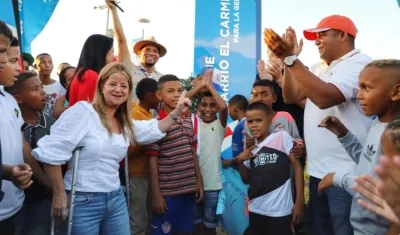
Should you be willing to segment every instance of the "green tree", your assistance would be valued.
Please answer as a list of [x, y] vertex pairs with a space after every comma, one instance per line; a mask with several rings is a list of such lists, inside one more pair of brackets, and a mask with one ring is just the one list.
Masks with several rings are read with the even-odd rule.
[[[193, 88], [192, 82], [196, 77], [191, 76], [185, 79], [181, 79], [181, 83], [184, 90], [189, 91]], [[197, 108], [199, 103], [199, 101], [197, 97], [194, 97], [190, 100], [192, 101], [192, 105], [191, 105], [190, 109], [192, 113], [196, 113], [197, 112]]]

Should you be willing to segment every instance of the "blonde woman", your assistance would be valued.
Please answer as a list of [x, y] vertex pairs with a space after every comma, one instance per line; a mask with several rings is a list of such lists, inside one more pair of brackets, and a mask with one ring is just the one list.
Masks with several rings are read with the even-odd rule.
[[179, 100], [177, 107], [170, 115], [170, 117], [159, 121], [155, 119], [148, 121], [132, 121], [130, 116], [132, 95], [132, 82], [131, 74], [124, 65], [117, 63], [112, 63], [105, 66], [100, 73], [93, 103], [80, 101], [65, 111], [51, 129], [51, 134], [42, 138], [38, 143], [38, 147], [32, 151], [32, 155], [38, 160], [45, 163], [45, 168], [53, 188], [52, 216], [65, 219], [69, 192], [71, 188], [72, 170], [68, 170], [63, 181], [60, 165], [70, 161], [69, 169], [73, 169], [71, 158], [73, 150], [78, 146], [83, 146], [79, 160], [77, 175], [77, 184], [73, 219], [72, 234], [77, 235], [81, 234], [88, 235], [110, 234], [129, 235], [129, 220], [127, 207], [124, 195], [120, 185], [118, 169], [119, 163], [125, 156], [130, 142], [141, 144], [148, 144], [161, 139], [169, 128], [182, 113], [186, 112], [190, 102], [183, 92]]

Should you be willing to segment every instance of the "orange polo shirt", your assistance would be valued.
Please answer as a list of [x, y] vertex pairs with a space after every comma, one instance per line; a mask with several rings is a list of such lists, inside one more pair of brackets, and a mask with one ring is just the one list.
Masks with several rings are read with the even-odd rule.
[[[141, 150], [139, 154], [134, 155], [134, 154], [129, 153], [131, 151], [128, 151], [129, 166], [129, 177], [131, 178], [142, 177], [140, 178], [148, 177], [149, 169], [149, 158]], [[153, 118], [153, 117], [152, 113], [145, 109], [139, 104], [134, 104], [132, 107], [132, 118], [135, 120], [149, 120]], [[132, 150], [132, 146], [129, 146], [130, 150]]]

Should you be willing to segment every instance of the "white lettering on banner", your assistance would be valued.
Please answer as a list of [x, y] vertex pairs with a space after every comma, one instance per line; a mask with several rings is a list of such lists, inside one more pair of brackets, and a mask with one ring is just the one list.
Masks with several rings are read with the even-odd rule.
[[220, 36], [224, 38], [229, 37], [230, 35], [229, 29], [230, 29], [229, 25], [230, 21], [230, 10], [229, 8], [230, 4], [229, 0], [221, 0], [221, 8], [220, 17], [221, 21], [220, 23], [221, 27], [220, 32]]
[[[222, 39], [227, 39], [221, 43], [219, 47], [220, 48], [219, 53], [221, 59], [218, 65], [221, 75], [220, 85], [222, 89], [221, 97], [228, 103], [229, 81], [229, 63], [228, 58], [223, 57], [229, 57], [230, 53], [230, 24], [231, 19], [230, 18], [230, 0], [221, 0], [220, 17], [221, 22], [220, 23], [221, 28], [220, 31], [220, 35]], [[239, 1], [235, 0], [233, 1]]]
[[239, 25], [240, 21], [240, 11], [239, 13], [240, 5], [240, 0], [234, 0], [234, 6], [233, 8], [235, 12], [233, 14], [234, 17], [233, 21], [235, 22], [233, 26], [233, 42], [235, 43], [239, 43], [240, 35]]

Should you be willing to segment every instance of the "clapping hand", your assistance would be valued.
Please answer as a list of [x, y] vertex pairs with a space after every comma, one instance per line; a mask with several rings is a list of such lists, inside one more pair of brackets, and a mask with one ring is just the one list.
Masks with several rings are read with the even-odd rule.
[[279, 83], [281, 82], [283, 77], [282, 73], [283, 67], [282, 61], [274, 59], [269, 61], [268, 60], [269, 64], [267, 66], [267, 73], [269, 73], [276, 82]]
[[266, 65], [264, 61], [265, 60], [259, 60], [257, 64], [257, 68], [260, 79], [262, 80], [264, 79], [272, 81], [273, 80], [273, 76], [268, 71], [266, 67]]
[[395, 210], [399, 211], [400, 205], [395, 205], [395, 208], [392, 208], [383, 198], [377, 187], [379, 183], [379, 180], [368, 175], [364, 175], [356, 178], [356, 183], [353, 187], [355, 191], [359, 193], [369, 201], [368, 203], [366, 200], [360, 199], [357, 200], [357, 203], [366, 209], [389, 220], [390, 221], [399, 225], [400, 225], [399, 213], [396, 216]]
[[303, 41], [297, 42], [297, 37], [295, 32], [293, 28], [290, 27], [286, 29], [286, 33], [281, 37], [273, 30], [269, 28], [264, 29], [264, 43], [273, 54], [277, 57], [282, 60], [289, 56], [295, 55], [299, 55], [301, 53], [303, 45]]
[[[379, 165], [376, 166], [375, 171], [377, 175], [378, 175], [380, 179], [378, 183], [377, 182], [377, 187], [380, 193], [384, 199], [391, 207], [395, 207], [400, 204], [400, 199], [398, 196], [400, 193], [400, 156], [395, 156], [391, 158], [387, 156], [381, 156], [379, 160]], [[400, 216], [400, 206], [399, 206], [398, 213], [399, 218]]]

